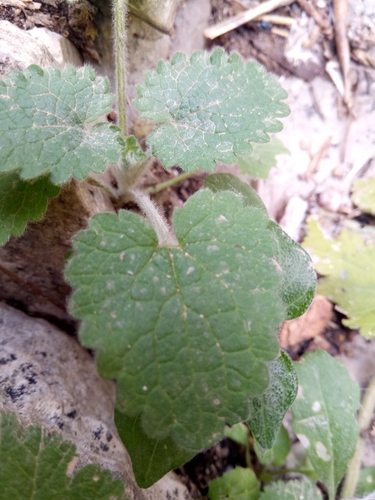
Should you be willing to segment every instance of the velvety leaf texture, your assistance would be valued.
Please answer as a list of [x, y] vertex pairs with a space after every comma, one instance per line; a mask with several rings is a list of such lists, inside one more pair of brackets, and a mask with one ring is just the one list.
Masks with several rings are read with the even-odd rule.
[[[275, 263], [277, 262], [283, 277], [283, 281], [281, 291], [281, 295], [287, 309], [287, 319], [293, 319], [303, 314], [310, 304], [315, 294], [316, 282], [316, 275], [309, 254], [299, 245], [293, 240], [276, 224], [272, 220], [269, 223], [269, 229], [274, 232], [277, 243], [277, 251], [275, 255]], [[245, 206], [257, 208], [267, 214], [266, 208], [257, 193], [247, 184], [230, 174], [212, 174], [205, 179], [205, 186], [215, 192], [229, 190], [241, 196]]]
[[254, 473], [251, 469], [246, 469], [239, 467], [227, 472], [222, 476], [210, 482], [208, 496], [209, 500], [258, 500], [259, 496], [260, 484]]
[[335, 240], [325, 236], [319, 227], [318, 222], [311, 218], [308, 222], [308, 235], [302, 244], [309, 251], [318, 272], [323, 275], [318, 284], [318, 293], [327, 297], [338, 305], [341, 311], [349, 317], [342, 322], [347, 326], [353, 329], [359, 328], [362, 335], [366, 337], [375, 337], [375, 302], [374, 298], [375, 282], [375, 248], [373, 242], [367, 243], [364, 231], [354, 231], [344, 228]]
[[133, 471], [138, 485], [142, 488], [148, 488], [170, 471], [183, 465], [190, 460], [196, 455], [196, 451], [187, 450], [178, 446], [171, 437], [160, 440], [150, 438], [143, 430], [139, 416], [131, 418], [115, 409], [115, 422], [119, 435], [131, 458]]
[[48, 198], [56, 196], [59, 192], [59, 188], [51, 183], [48, 178], [41, 178], [30, 182], [21, 180], [17, 173], [0, 173], [0, 245], [4, 244], [11, 236], [20, 236], [25, 229], [28, 220], [39, 220], [43, 215], [47, 207]]
[[180, 447], [199, 451], [223, 437], [225, 423], [232, 424], [249, 418], [249, 396], [261, 393], [268, 385], [268, 362], [278, 354], [277, 326], [286, 317], [285, 306], [280, 295], [283, 279], [280, 265], [273, 259], [279, 247], [273, 230], [269, 230], [269, 220], [260, 209], [244, 207], [242, 198], [230, 192], [213, 193], [204, 189], [190, 198], [174, 215], [174, 228], [180, 246], [158, 248], [157, 238], [149, 224], [138, 215], [125, 211], [115, 214], [98, 214], [91, 219], [89, 228], [75, 236], [73, 257], [66, 268], [66, 277], [74, 289], [70, 304], [70, 312], [82, 321], [80, 337], [84, 345], [96, 348], [98, 367], [102, 376], [117, 379], [117, 403], [120, 410], [132, 418], [141, 413], [142, 427], [151, 438], [165, 439], [170, 433]]
[[266, 214], [267, 214], [266, 207], [257, 193], [253, 188], [234, 175], [230, 174], [212, 174], [207, 177], [204, 182], [204, 186], [214, 192], [227, 191], [231, 191], [242, 196], [244, 205], [258, 208]]
[[265, 391], [260, 395], [254, 396], [250, 398], [250, 416], [248, 423], [251, 430], [258, 443], [265, 449], [271, 448], [280, 429], [284, 415], [295, 399], [297, 392], [297, 387], [298, 383], [296, 373], [291, 360], [287, 354], [282, 351], [280, 357], [268, 363], [269, 375], [269, 385]]
[[293, 480], [285, 482], [281, 481], [274, 482], [270, 485], [265, 486], [264, 490], [260, 495], [259, 500], [322, 500], [322, 495], [312, 481], [302, 476], [300, 480]]
[[121, 154], [122, 156], [122, 160], [124, 164], [127, 168], [131, 168], [139, 164], [144, 162], [146, 158], [146, 155], [141, 148], [135, 136], [130, 136], [126, 137], [124, 146]]
[[118, 159], [121, 147], [118, 138], [118, 129], [106, 122], [97, 124], [90, 128], [87, 124], [91, 123], [110, 110], [113, 97], [109, 92], [108, 80], [100, 77], [95, 77], [93, 69], [88, 66], [78, 69], [68, 65], [61, 71], [53, 67], [43, 70], [37, 66], [31, 66], [23, 73], [15, 71], [8, 74], [0, 82], [0, 172], [19, 171], [20, 178], [26, 180], [49, 174], [52, 183], [60, 185], [73, 176], [79, 179], [84, 179], [90, 171], [103, 172], [108, 163], [115, 163]]
[[159, 158], [166, 168], [177, 164], [186, 171], [193, 171], [198, 168], [210, 171], [214, 170], [216, 162], [235, 163], [240, 155], [250, 154], [252, 150], [250, 142], [266, 142], [270, 139], [266, 133], [279, 132], [283, 127], [278, 119], [289, 115], [289, 107], [280, 101], [288, 96], [275, 78], [269, 74], [256, 62], [244, 62], [238, 54], [228, 55], [221, 49], [215, 49], [212, 53], [196, 52], [190, 58], [180, 53], [175, 55], [170, 62], [159, 62], [156, 71], [146, 74], [146, 83], [137, 87], [139, 98], [133, 101], [137, 108], [142, 111], [142, 117], [158, 122], [164, 122], [149, 135], [147, 142], [152, 148], [153, 154]]
[[296, 434], [305, 448], [307, 456], [320, 480], [327, 486], [330, 500], [335, 498], [336, 489], [346, 470], [349, 461], [354, 453], [359, 430], [355, 418], [355, 414], [360, 405], [358, 385], [352, 381], [343, 363], [333, 358], [324, 351], [319, 350], [314, 352], [306, 354], [300, 362], [294, 363], [298, 377], [298, 394], [292, 407], [293, 423], [293, 430]]
[[81, 469], [72, 477], [67, 475], [69, 465], [76, 455], [74, 444], [68, 441], [63, 441], [62, 436], [57, 434], [50, 436], [48, 431], [38, 426], [31, 426], [24, 428], [18, 420], [15, 414], [0, 412], [0, 497], [7, 500], [81, 500], [85, 499], [96, 500], [119, 500], [124, 498], [124, 484], [120, 481], [113, 481], [110, 471], [102, 471], [98, 465], [89, 465]]
[[273, 231], [278, 242], [278, 251], [275, 257], [282, 270], [283, 276], [283, 280], [281, 294], [287, 307], [287, 320], [293, 319], [303, 314], [310, 304], [315, 294], [316, 284], [316, 274], [309, 254], [299, 245], [295, 242], [274, 222], [270, 220], [269, 229]]
[[269, 143], [253, 144], [253, 150], [250, 155], [242, 156], [242, 155], [238, 157], [238, 163], [242, 174], [248, 174], [255, 178], [267, 178], [271, 168], [277, 166], [277, 161], [276, 156], [280, 154], [290, 154], [289, 150], [283, 145], [282, 141], [275, 137], [271, 137]]

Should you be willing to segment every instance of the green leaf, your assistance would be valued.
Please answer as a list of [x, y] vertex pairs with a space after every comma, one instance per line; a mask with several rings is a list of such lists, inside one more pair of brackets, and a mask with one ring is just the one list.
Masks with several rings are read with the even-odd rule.
[[366, 467], [360, 470], [360, 474], [357, 485], [355, 495], [356, 497], [361, 498], [367, 494], [375, 492], [375, 467]]
[[76, 455], [74, 443], [63, 440], [60, 434], [51, 435], [47, 430], [38, 426], [31, 426], [24, 428], [18, 420], [15, 414], [0, 412], [1, 431], [0, 436], [0, 488], [2, 499], [38, 500], [78, 500], [82, 499], [99, 500], [113, 500], [123, 498], [124, 488], [122, 481], [113, 481], [110, 471], [102, 471], [98, 465], [89, 465], [79, 470], [73, 478], [67, 475], [69, 466]]
[[324, 295], [337, 304], [342, 312], [350, 318], [342, 321], [345, 325], [353, 329], [359, 328], [362, 334], [367, 337], [375, 337], [375, 302], [374, 298], [375, 280], [375, 248], [373, 244], [367, 244], [357, 232], [344, 228], [335, 240], [326, 237], [320, 229], [316, 220], [311, 218], [308, 222], [308, 235], [303, 244], [311, 255], [317, 271], [326, 277], [319, 280], [318, 293]]
[[193, 171], [199, 168], [210, 171], [214, 170], [216, 161], [235, 163], [240, 155], [250, 154], [252, 150], [250, 142], [266, 142], [270, 139], [267, 134], [280, 131], [282, 126], [278, 119], [287, 116], [290, 110], [286, 104], [279, 101], [286, 99], [287, 94], [281, 87], [276, 78], [269, 74], [256, 62], [244, 62], [238, 54], [227, 55], [223, 49], [215, 49], [211, 54], [206, 52], [196, 52], [190, 58], [180, 53], [173, 56], [171, 62], [159, 62], [156, 72], [146, 73], [146, 84], [137, 86], [139, 98], [133, 101], [137, 108], [142, 111], [141, 117], [164, 123], [160, 125], [149, 135], [147, 142], [152, 148], [153, 154], [159, 158], [166, 168], [177, 164], [186, 171]]
[[255, 190], [250, 186], [242, 181], [234, 175], [230, 174], [214, 174], [207, 176], [204, 182], [204, 186], [214, 192], [214, 193], [222, 191], [231, 191], [242, 196], [244, 205], [260, 209], [267, 215], [267, 210], [261, 199]]
[[221, 477], [210, 482], [209, 487], [208, 498], [211, 500], [258, 500], [260, 488], [260, 484], [254, 473], [251, 469], [246, 469], [238, 467], [226, 473]]
[[33, 182], [21, 181], [17, 173], [0, 173], [0, 245], [4, 244], [8, 240], [10, 236], [20, 236], [23, 232], [27, 224], [28, 220], [39, 220], [43, 215], [47, 207], [48, 198], [56, 196], [59, 192], [59, 188], [51, 183], [48, 178], [42, 178], [38, 179]]
[[359, 388], [351, 379], [345, 367], [341, 361], [334, 359], [324, 351], [320, 350], [306, 354], [300, 362], [295, 363], [299, 384], [297, 397], [292, 407], [293, 422], [292, 427], [306, 450], [307, 456], [319, 478], [328, 488], [329, 496], [331, 500], [335, 498], [336, 489], [346, 470], [349, 461], [354, 453], [358, 434], [358, 426], [354, 416], [360, 405]]
[[309, 306], [315, 294], [316, 284], [316, 276], [310, 256], [302, 247], [295, 242], [274, 222], [270, 220], [269, 229], [273, 231], [278, 242], [278, 251], [275, 257], [282, 270], [283, 276], [283, 281], [281, 293], [283, 299], [287, 307], [287, 320], [293, 319], [303, 314]]
[[280, 154], [290, 154], [290, 152], [278, 138], [272, 136], [269, 142], [258, 144], [252, 144], [253, 150], [249, 155], [243, 156], [242, 155], [238, 157], [238, 163], [242, 174], [248, 174], [255, 178], [267, 178], [271, 168], [277, 165], [277, 161], [276, 156]]
[[150, 438], [143, 430], [139, 416], [131, 418], [115, 409], [115, 422], [119, 435], [131, 458], [132, 462], [132, 467], [137, 483], [142, 488], [147, 488], [157, 481], [170, 471], [183, 465], [190, 460], [196, 455], [196, 451], [187, 450], [180, 447], [169, 437], [159, 440]]
[[61, 71], [53, 67], [43, 70], [37, 66], [31, 66], [23, 73], [15, 71], [8, 74], [0, 82], [0, 166], [1, 172], [19, 171], [21, 179], [27, 180], [50, 174], [51, 183], [60, 185], [73, 176], [80, 180], [85, 178], [90, 171], [103, 172], [108, 163], [115, 163], [118, 159], [121, 147], [118, 138], [118, 129], [108, 123], [98, 123], [90, 128], [86, 125], [91, 123], [110, 110], [113, 97], [109, 92], [109, 80], [94, 76], [94, 71], [88, 66], [78, 69], [68, 66]]
[[122, 160], [126, 167], [132, 168], [139, 164], [143, 163], [146, 159], [146, 155], [141, 148], [135, 136], [130, 136], [126, 137], [124, 147], [122, 151]]
[[248, 424], [255, 438], [263, 449], [267, 449], [271, 448], [280, 429], [284, 415], [295, 399], [297, 392], [297, 387], [298, 383], [295, 369], [291, 360], [285, 352], [281, 350], [281, 357], [267, 363], [269, 372], [269, 385], [263, 393], [250, 398], [250, 417], [248, 420]]
[[286, 458], [290, 451], [290, 439], [289, 434], [285, 427], [281, 426], [277, 434], [274, 442], [271, 448], [267, 450], [263, 449], [256, 440], [254, 443], [254, 450], [258, 458], [259, 462], [267, 466], [282, 466], [285, 462]]
[[358, 206], [363, 212], [370, 213], [375, 216], [375, 178], [363, 178], [354, 182], [353, 187], [352, 195], [351, 197], [354, 204]]
[[[304, 313], [309, 306], [315, 294], [316, 280], [316, 274], [313, 268], [310, 256], [302, 247], [295, 242], [274, 222], [269, 221], [269, 229], [274, 232], [278, 247], [277, 251], [275, 255], [275, 260], [278, 264], [283, 277], [283, 282], [281, 291], [281, 295], [287, 309], [287, 319], [293, 319]], [[231, 191], [242, 196], [244, 206], [259, 208], [267, 215], [266, 208], [257, 194], [251, 187], [234, 176], [230, 174], [213, 174], [206, 178], [205, 185], [214, 192], [219, 192], [225, 190]]]
[[244, 423], [240, 422], [231, 427], [227, 426], [225, 428], [224, 435], [234, 441], [247, 447], [249, 446], [249, 429]]
[[270, 485], [265, 486], [264, 490], [260, 495], [259, 500], [322, 500], [322, 496], [313, 482], [303, 476], [301, 479], [288, 481], [289, 482], [279, 481], [275, 482]]
[[75, 290], [70, 303], [70, 312], [82, 321], [80, 337], [84, 345], [96, 348], [99, 371], [103, 377], [117, 379], [117, 403], [120, 410], [132, 418], [142, 412], [141, 422], [145, 431], [151, 438], [164, 439], [170, 432], [180, 447], [196, 450], [204, 449], [222, 437], [225, 423], [232, 424], [248, 419], [249, 410], [248, 397], [262, 392], [268, 385], [268, 369], [266, 363], [278, 354], [277, 326], [285, 317], [285, 307], [279, 295], [283, 277], [273, 258], [278, 247], [273, 232], [269, 230], [269, 220], [260, 210], [243, 206], [242, 199], [231, 192], [214, 193], [202, 189], [174, 213], [174, 225], [179, 247], [159, 248], [155, 233], [145, 220], [133, 213], [122, 211], [118, 215], [106, 213], [93, 216], [88, 229], [76, 235], [74, 245], [75, 255], [66, 268], [66, 277]]

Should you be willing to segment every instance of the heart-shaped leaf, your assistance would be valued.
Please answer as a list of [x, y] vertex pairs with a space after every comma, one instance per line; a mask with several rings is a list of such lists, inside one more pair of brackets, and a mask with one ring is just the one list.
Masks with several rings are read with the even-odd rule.
[[278, 243], [269, 227], [269, 220], [261, 210], [243, 206], [242, 198], [230, 192], [213, 193], [204, 189], [192, 197], [174, 214], [174, 226], [180, 246], [159, 248], [155, 232], [141, 217], [123, 210], [118, 214], [98, 214], [91, 219], [90, 228], [78, 234], [74, 243], [75, 255], [68, 265], [65, 274], [75, 290], [69, 308], [75, 317], [82, 319], [80, 337], [84, 345], [97, 348], [97, 360], [101, 376], [118, 379], [117, 398], [119, 409], [133, 418], [141, 412], [144, 431], [152, 438], [164, 439], [170, 432], [180, 447], [199, 451], [222, 437], [225, 423], [231, 424], [247, 419], [249, 410], [248, 396], [262, 392], [268, 386], [268, 369], [266, 363], [277, 355], [278, 345], [276, 334], [277, 326], [285, 317], [285, 307], [280, 296], [282, 277], [279, 265], [274, 261]]

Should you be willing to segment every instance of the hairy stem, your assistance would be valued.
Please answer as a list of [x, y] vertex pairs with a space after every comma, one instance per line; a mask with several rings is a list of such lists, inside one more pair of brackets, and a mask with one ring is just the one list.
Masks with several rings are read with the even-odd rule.
[[353, 457], [349, 463], [342, 492], [342, 498], [350, 498], [354, 496], [360, 472], [361, 461], [364, 444], [364, 439], [361, 434], [368, 430], [373, 416], [375, 405], [375, 374], [372, 378], [363, 398], [361, 408], [358, 417], [358, 422], [360, 433], [357, 443], [355, 452]]
[[133, 199], [144, 213], [145, 213], [148, 220], [155, 231], [158, 238], [159, 246], [178, 246], [178, 242], [176, 237], [173, 233], [155, 205], [152, 201], [147, 193], [138, 190], [129, 191]]
[[173, 178], [163, 182], [157, 184], [148, 188], [147, 191], [150, 194], [154, 194], [168, 187], [170, 187], [184, 180], [189, 178], [195, 174], [195, 172], [187, 172], [185, 173], [177, 176]]
[[123, 138], [127, 136], [126, 103], [126, 75], [127, 53], [126, 20], [127, 8], [128, 0], [112, 0], [113, 4], [112, 5], [114, 24], [114, 46], [116, 69], [117, 100], [118, 124]]

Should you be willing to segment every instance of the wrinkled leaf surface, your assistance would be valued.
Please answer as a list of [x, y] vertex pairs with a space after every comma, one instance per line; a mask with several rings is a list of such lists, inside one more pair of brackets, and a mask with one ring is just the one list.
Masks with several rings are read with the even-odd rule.
[[235, 469], [227, 472], [221, 477], [217, 478], [210, 482], [208, 496], [209, 500], [258, 500], [259, 496], [260, 484], [254, 473], [251, 469], [245, 469], [237, 466]]
[[171, 62], [159, 62], [156, 72], [151, 72], [146, 75], [146, 83], [137, 87], [139, 98], [133, 101], [137, 108], [142, 111], [141, 117], [164, 123], [160, 125], [149, 135], [147, 142], [152, 148], [153, 154], [159, 158], [165, 167], [170, 167], [176, 164], [187, 171], [193, 171], [198, 168], [210, 171], [214, 170], [216, 162], [235, 163], [240, 155], [250, 154], [252, 150], [250, 142], [266, 142], [270, 139], [266, 133], [279, 132], [283, 127], [278, 119], [289, 115], [289, 107], [281, 101], [288, 96], [275, 78], [269, 74], [256, 62], [244, 62], [238, 54], [227, 55], [222, 49], [215, 49], [212, 53], [196, 52], [190, 58], [180, 53], [173, 56]]
[[79, 500], [83, 499], [98, 500], [118, 500], [123, 499], [124, 487], [122, 481], [113, 481], [110, 471], [102, 471], [98, 465], [89, 465], [81, 469], [72, 477], [67, 475], [69, 466], [76, 455], [74, 444], [68, 441], [63, 441], [61, 435], [57, 434], [51, 436], [47, 430], [38, 426], [23, 427], [14, 414], [0, 412], [0, 496], [5, 499], [24, 500]]
[[297, 392], [297, 378], [293, 363], [287, 354], [282, 351], [280, 357], [267, 363], [269, 372], [269, 384], [266, 390], [262, 394], [250, 397], [250, 417], [248, 420], [248, 424], [255, 438], [262, 448], [267, 449], [271, 448], [280, 429], [282, 421], [286, 412], [295, 399]]
[[94, 125], [90, 129], [88, 125], [110, 110], [113, 97], [109, 92], [109, 84], [107, 79], [96, 77], [93, 70], [88, 66], [78, 69], [68, 66], [61, 70], [51, 67], [45, 70], [33, 65], [22, 73], [17, 71], [7, 74], [0, 83], [0, 172], [19, 171], [20, 178], [26, 180], [49, 174], [52, 183], [60, 185], [73, 176], [80, 180], [84, 179], [90, 171], [103, 172], [108, 163], [115, 163], [118, 159], [121, 147], [118, 138], [118, 129], [107, 122]]

